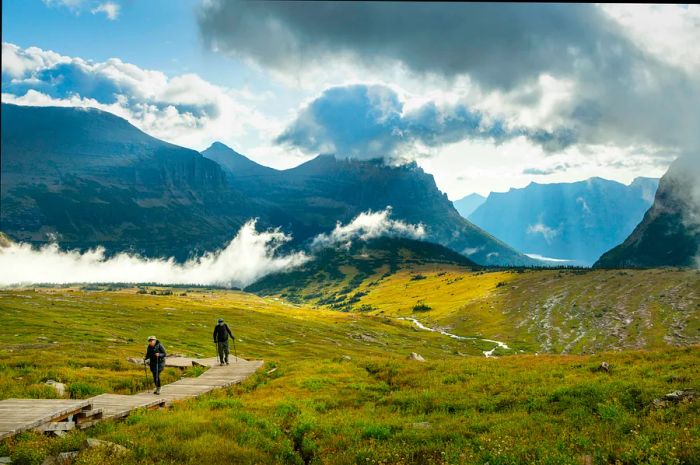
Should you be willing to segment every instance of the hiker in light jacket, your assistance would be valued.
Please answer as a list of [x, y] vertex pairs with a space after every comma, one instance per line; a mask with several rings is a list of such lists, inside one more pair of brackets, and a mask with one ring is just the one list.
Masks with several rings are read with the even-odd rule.
[[146, 354], [144, 358], [144, 362], [148, 360], [153, 377], [154, 383], [156, 388], [154, 394], [159, 395], [161, 386], [160, 379], [160, 374], [163, 370], [165, 366], [165, 362], [166, 352], [164, 346], [160, 343], [155, 336], [150, 336], [148, 339], [148, 344]]
[[222, 318], [218, 318], [218, 323], [215, 327], [213, 333], [213, 339], [216, 344], [220, 365], [229, 365], [228, 356], [229, 358], [229, 345], [228, 338], [235, 339], [231, 331]]

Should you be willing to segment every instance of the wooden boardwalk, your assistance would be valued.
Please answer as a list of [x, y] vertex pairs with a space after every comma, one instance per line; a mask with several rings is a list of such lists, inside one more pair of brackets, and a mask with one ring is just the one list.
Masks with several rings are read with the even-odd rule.
[[103, 394], [89, 399], [79, 400], [57, 399], [8, 399], [0, 401], [0, 440], [28, 430], [49, 431], [66, 431], [76, 428], [85, 428], [103, 420], [127, 417], [133, 410], [141, 408], [158, 408], [176, 401], [199, 396], [215, 389], [227, 387], [244, 381], [263, 365], [263, 361], [249, 361], [233, 358], [229, 366], [212, 365], [209, 359], [199, 361], [195, 360], [196, 364], [210, 367], [205, 373], [195, 378], [183, 378], [173, 383], [161, 387], [161, 395], [156, 395], [149, 391], [133, 395]]
[[203, 374], [195, 378], [184, 378], [170, 384], [162, 386], [160, 395], [155, 395], [150, 392], [145, 392], [137, 394], [133, 397], [152, 400], [157, 399], [163, 399], [167, 404], [174, 401], [198, 396], [215, 389], [227, 387], [241, 382], [250, 376], [263, 365], [263, 361], [247, 361], [241, 359], [237, 362], [232, 362], [227, 366], [212, 366]]
[[92, 405], [89, 399], [85, 400], [50, 399], [7, 399], [0, 402], [0, 440], [31, 429], [38, 428], [47, 423], [62, 421], [83, 411], [92, 409]]

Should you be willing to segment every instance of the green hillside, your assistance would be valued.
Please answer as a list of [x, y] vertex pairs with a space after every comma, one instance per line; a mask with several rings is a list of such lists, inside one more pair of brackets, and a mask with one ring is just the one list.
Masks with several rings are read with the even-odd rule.
[[422, 324], [461, 336], [491, 339], [505, 342], [513, 352], [592, 353], [607, 350], [652, 348], [700, 343], [700, 272], [696, 270], [595, 270], [573, 269], [549, 270], [493, 270], [410, 260], [395, 268], [388, 265], [373, 268], [366, 266], [372, 261], [358, 252], [341, 262], [335, 261], [323, 263], [321, 271], [307, 269], [294, 273], [269, 276], [248, 289], [263, 295], [271, 295], [337, 310], [357, 312], [374, 315], [417, 319]]
[[[326, 305], [333, 309], [338, 309], [347, 311], [353, 309], [352, 303], [357, 302], [357, 288], [370, 278], [385, 278], [404, 268], [427, 265], [464, 267], [468, 269], [481, 269], [478, 265], [465, 257], [442, 246], [433, 243], [402, 238], [391, 238], [383, 237], [367, 241], [353, 241], [349, 247], [327, 248], [316, 251], [314, 258], [306, 264], [292, 271], [269, 275], [247, 287], [246, 291], [267, 295], [278, 295], [292, 302], [310, 301], [315, 304]], [[371, 286], [379, 281], [364, 283]]]
[[[74, 464], [172, 463], [395, 464], [462, 464], [699, 463], [699, 403], [689, 402], [653, 408], [653, 400], [677, 389], [700, 389], [698, 347], [661, 347], [648, 351], [605, 352], [592, 355], [518, 355], [486, 359], [481, 352], [490, 346], [482, 341], [461, 341], [433, 332], [416, 330], [409, 322], [386, 317], [391, 301], [399, 294], [411, 295], [412, 289], [401, 290], [398, 280], [427, 284], [445, 294], [452, 284], [438, 282], [448, 278], [464, 284], [454, 269], [416, 280], [414, 271], [400, 270], [382, 282], [393, 282], [397, 293], [385, 295], [387, 308], [369, 313], [330, 311], [232, 290], [94, 287], [86, 288], [0, 290], [0, 397], [51, 397], [57, 395], [43, 383], [50, 378], [67, 384], [67, 395], [82, 399], [102, 392], [133, 393], [148, 387], [141, 367], [128, 364], [125, 359], [142, 355], [145, 337], [154, 332], [172, 353], [212, 356], [211, 329], [217, 317], [224, 317], [234, 328], [238, 355], [248, 359], [265, 358], [266, 366], [243, 384], [162, 410], [137, 413], [122, 422], [108, 422], [57, 439], [27, 432], [0, 444], [0, 456], [9, 455], [17, 464], [40, 464], [46, 456], [74, 449], [88, 436], [123, 444], [129, 451], [125, 456], [95, 449], [81, 452]], [[593, 274], [556, 277], [557, 271], [517, 274], [499, 289], [528, 284], [574, 283]], [[675, 278], [677, 291], [664, 291], [669, 306], [682, 306], [693, 315], [683, 282], [692, 277], [659, 271]], [[508, 279], [507, 273], [481, 273], [470, 278], [476, 284]], [[183, 373], [168, 367], [163, 378], [167, 381], [199, 374], [193, 369]], [[425, 299], [447, 320], [452, 309]], [[411, 351], [423, 355], [425, 363], [405, 359]], [[603, 360], [612, 366], [610, 373], [597, 370]], [[643, 283], [644, 274], [619, 277]], [[508, 312], [485, 309], [482, 316]], [[405, 311], [397, 305], [396, 316]]]

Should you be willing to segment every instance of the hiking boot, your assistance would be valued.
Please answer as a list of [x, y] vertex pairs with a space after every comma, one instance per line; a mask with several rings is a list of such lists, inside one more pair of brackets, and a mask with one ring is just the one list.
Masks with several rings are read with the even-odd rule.
[[160, 395], [160, 387], [158, 387], [153, 393], [153, 394], [158, 395]]
[[226, 362], [226, 366], [228, 366], [228, 362]]

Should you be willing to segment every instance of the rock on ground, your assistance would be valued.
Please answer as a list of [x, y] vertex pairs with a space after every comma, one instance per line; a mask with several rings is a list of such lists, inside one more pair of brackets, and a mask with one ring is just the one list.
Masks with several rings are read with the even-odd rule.
[[65, 384], [50, 379], [45, 382], [45, 384], [52, 387], [56, 392], [59, 397], [63, 397], [65, 394], [66, 388]]
[[127, 448], [118, 444], [111, 442], [97, 439], [93, 438], [88, 438], [85, 442], [82, 447], [83, 449], [92, 448], [99, 448], [103, 447], [111, 449], [115, 452], [119, 452], [123, 453], [128, 452]]
[[432, 425], [428, 422], [417, 422], [411, 424], [411, 427], [415, 429], [428, 429], [432, 428]]
[[661, 398], [654, 399], [653, 404], [655, 407], [660, 408], [665, 407], [670, 404], [678, 403], [683, 402], [690, 402], [694, 400], [698, 397], [700, 397], [700, 392], [693, 390], [677, 390], [667, 394]]
[[413, 352], [406, 358], [409, 360], [424, 362], [425, 360], [420, 354]]
[[50, 456], [45, 459], [42, 463], [42, 465], [64, 465], [72, 463], [75, 458], [78, 454], [78, 451], [73, 451], [69, 452], [63, 452], [55, 456]]

